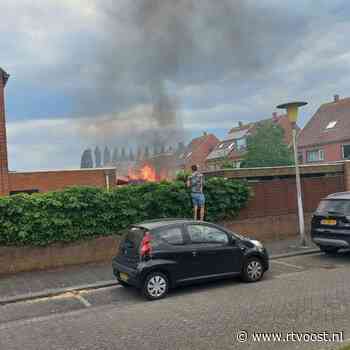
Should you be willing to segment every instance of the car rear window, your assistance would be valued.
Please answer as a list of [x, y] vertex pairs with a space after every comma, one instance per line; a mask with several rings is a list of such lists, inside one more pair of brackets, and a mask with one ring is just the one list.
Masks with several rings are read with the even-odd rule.
[[350, 201], [348, 200], [325, 200], [321, 201], [317, 210], [317, 212], [322, 213], [340, 214], [343, 215], [350, 216]]
[[144, 235], [145, 230], [140, 228], [134, 227], [129, 228], [124, 234], [124, 243], [123, 241], [124, 246], [131, 248], [138, 248], [140, 245]]

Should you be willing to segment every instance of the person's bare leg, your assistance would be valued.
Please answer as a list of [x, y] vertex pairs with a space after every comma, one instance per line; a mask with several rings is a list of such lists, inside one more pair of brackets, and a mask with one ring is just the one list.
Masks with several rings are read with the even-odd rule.
[[194, 206], [194, 220], [197, 220], [198, 207], [196, 206]]
[[200, 220], [203, 221], [204, 221], [205, 208], [203, 205], [200, 209]]

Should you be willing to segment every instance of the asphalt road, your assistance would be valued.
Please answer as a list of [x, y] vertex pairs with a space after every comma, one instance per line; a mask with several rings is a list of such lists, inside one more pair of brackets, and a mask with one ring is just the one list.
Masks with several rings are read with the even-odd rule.
[[[67, 294], [56, 297], [0, 306], [0, 350], [23, 349], [27, 350], [140, 349], [320, 349], [337, 349], [340, 344], [333, 342], [309, 342], [309, 337], [315, 337], [315, 333], [296, 333], [300, 332], [341, 332], [344, 339], [350, 339], [350, 252], [333, 257], [318, 254], [275, 260], [271, 262], [271, 270], [260, 283], [246, 284], [236, 280], [218, 282], [178, 289], [174, 291], [165, 299], [155, 302], [146, 302], [135, 290], [115, 287], [91, 291], [83, 291], [78, 294]], [[282, 337], [290, 337], [288, 341], [260, 342], [253, 340], [253, 332], [281, 332]], [[243, 343], [237, 340], [237, 332], [243, 332], [243, 338], [248, 335], [248, 341]], [[303, 341], [298, 341], [298, 337], [304, 337]]]

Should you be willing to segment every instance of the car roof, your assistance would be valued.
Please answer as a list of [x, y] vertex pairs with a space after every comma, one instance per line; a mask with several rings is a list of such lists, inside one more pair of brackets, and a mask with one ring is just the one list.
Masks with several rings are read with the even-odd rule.
[[183, 224], [196, 223], [196, 224], [200, 223], [211, 224], [206, 222], [201, 221], [201, 222], [183, 218], [170, 218], [168, 219], [159, 219], [147, 221], [142, 222], [132, 226], [136, 227], [140, 227], [144, 228], [148, 230], [152, 230], [169, 226], [179, 224]]
[[350, 200], [350, 192], [339, 192], [337, 193], [331, 194], [326, 197], [326, 199], [337, 199]]

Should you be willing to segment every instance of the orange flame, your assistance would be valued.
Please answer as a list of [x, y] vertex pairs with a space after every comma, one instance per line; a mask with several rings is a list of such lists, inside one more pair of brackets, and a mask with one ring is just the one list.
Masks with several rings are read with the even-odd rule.
[[155, 169], [149, 165], [145, 164], [141, 169], [137, 170], [133, 169], [129, 169], [128, 174], [129, 178], [133, 180], [142, 180], [151, 182], [155, 182], [157, 180], [156, 173]]
[[142, 179], [147, 181], [154, 182], [156, 181], [156, 174], [155, 169], [148, 165], [145, 165], [145, 166], [141, 168], [141, 177]]

